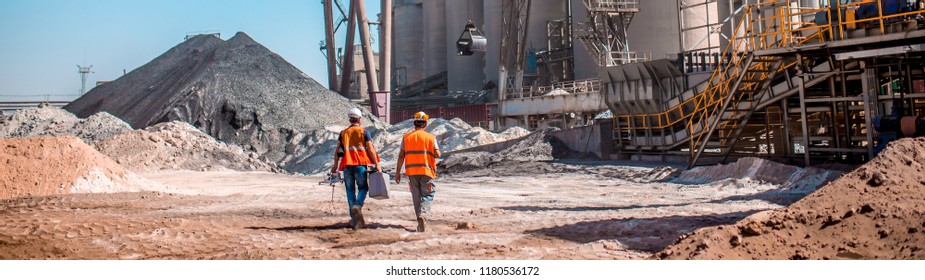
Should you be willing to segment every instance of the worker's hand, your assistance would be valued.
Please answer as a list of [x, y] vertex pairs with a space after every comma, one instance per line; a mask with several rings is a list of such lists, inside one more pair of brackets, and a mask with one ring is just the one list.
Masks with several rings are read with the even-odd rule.
[[377, 172], [381, 172], [380, 173], [382, 172], [381, 166], [378, 164], [375, 165]]
[[396, 184], [400, 184], [401, 178], [401, 174], [400, 172], [396, 172], [396, 173], [394, 177], [395, 177], [395, 182]]

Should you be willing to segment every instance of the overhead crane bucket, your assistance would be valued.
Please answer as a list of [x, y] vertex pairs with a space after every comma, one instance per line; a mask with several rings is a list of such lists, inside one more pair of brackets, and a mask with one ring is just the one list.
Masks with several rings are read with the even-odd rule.
[[487, 52], [488, 46], [487, 40], [482, 33], [478, 30], [474, 24], [470, 21], [465, 27], [465, 28], [461, 35], [457, 41], [457, 56], [470, 56], [477, 52]]

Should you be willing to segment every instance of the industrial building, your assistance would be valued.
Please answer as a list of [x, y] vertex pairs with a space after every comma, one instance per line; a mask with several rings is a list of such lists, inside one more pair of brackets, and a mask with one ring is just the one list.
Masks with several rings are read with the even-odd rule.
[[[553, 126], [565, 129], [589, 125], [602, 126], [600, 154], [608, 158], [688, 162], [690, 166], [726, 161], [741, 156], [760, 156], [809, 165], [816, 160], [864, 162], [893, 138], [925, 134], [925, 72], [921, 53], [925, 37], [922, 1], [902, 0], [822, 1], [694, 0], [646, 1], [630, 0], [565, 0], [445, 1], [397, 0], [382, 2], [392, 7], [390, 78], [387, 106], [393, 117], [415, 109], [448, 112], [468, 105], [480, 119], [465, 119], [495, 129], [517, 126], [533, 129]], [[483, 38], [486, 48], [470, 51], [470, 38]]]

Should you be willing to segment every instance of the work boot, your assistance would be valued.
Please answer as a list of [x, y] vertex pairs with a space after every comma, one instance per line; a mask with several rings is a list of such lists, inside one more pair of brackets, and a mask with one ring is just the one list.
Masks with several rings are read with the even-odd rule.
[[351, 212], [353, 215], [355, 220], [354, 221], [353, 229], [356, 230], [364, 228], [365, 224], [364, 218], [362, 212], [362, 208], [359, 206], [354, 205], [356, 206], [351, 207]]
[[417, 229], [418, 232], [424, 232], [426, 229], [425, 217], [418, 217], [417, 220], [418, 224]]

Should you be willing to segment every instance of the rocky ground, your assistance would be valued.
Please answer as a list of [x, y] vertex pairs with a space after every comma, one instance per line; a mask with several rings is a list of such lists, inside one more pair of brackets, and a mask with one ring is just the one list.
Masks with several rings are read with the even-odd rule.
[[670, 259], [925, 259], [925, 138], [911, 138], [891, 142], [886, 149], [871, 161], [832, 182], [785, 208], [756, 214], [732, 225], [700, 229], [678, 241], [673, 245], [657, 254], [657, 258]]

